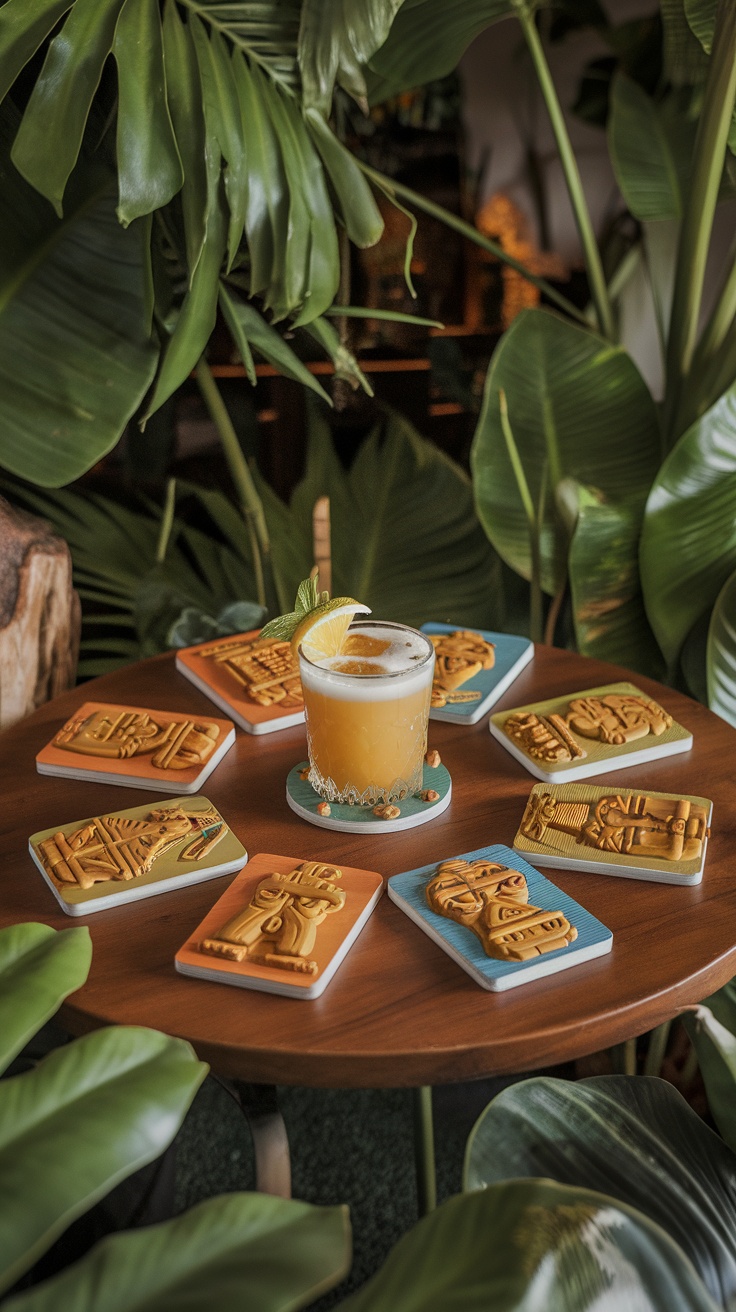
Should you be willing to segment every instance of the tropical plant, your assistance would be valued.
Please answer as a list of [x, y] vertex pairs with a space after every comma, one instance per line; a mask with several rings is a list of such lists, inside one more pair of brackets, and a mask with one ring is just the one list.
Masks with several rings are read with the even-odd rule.
[[[12, 1291], [2, 1306], [10, 1312], [48, 1312], [55, 1308], [112, 1312], [154, 1307], [162, 1312], [186, 1306], [196, 1309], [242, 1306], [244, 1288], [255, 1306], [272, 1310], [303, 1307], [342, 1278], [350, 1261], [349, 1230], [345, 1208], [319, 1208], [256, 1194], [235, 1194], [210, 1199], [182, 1215], [152, 1227], [108, 1235], [70, 1268], [27, 1289], [21, 1280], [58, 1237], [116, 1185], [169, 1147], [207, 1070], [186, 1042], [138, 1027], [100, 1029], [52, 1051], [33, 1068], [0, 1081], [0, 1161], [4, 1182], [0, 1229], [0, 1294]], [[25, 924], [0, 930], [0, 1071], [4, 1071], [65, 998], [84, 983], [90, 965], [91, 943], [86, 926], [58, 932], [43, 924]]]
[[[469, 478], [450, 459], [421, 437], [399, 415], [387, 414], [366, 438], [349, 472], [338, 459], [324, 414], [311, 409], [306, 470], [287, 507], [256, 472], [254, 478], [273, 548], [273, 571], [279, 610], [287, 611], [300, 579], [309, 573], [313, 561], [312, 514], [316, 498], [330, 495], [333, 548], [333, 592], [356, 596], [388, 618], [419, 624], [432, 617], [496, 628], [503, 622], [504, 590], [500, 564], [477, 521]], [[84, 615], [80, 674], [99, 674], [184, 641], [206, 640], [224, 623], [243, 631], [258, 625], [263, 611], [251, 601], [257, 590], [253, 553], [239, 513], [222, 492], [179, 482], [163, 510], [143, 497], [127, 498], [124, 504], [93, 492], [68, 489], [52, 492], [4, 482], [8, 496], [50, 519], [69, 544]], [[196, 505], [208, 518], [195, 526], [177, 508]]]
[[[537, 1232], [528, 1223], [521, 1234], [534, 1257], [537, 1304], [577, 1312], [603, 1306], [631, 1305], [657, 1309], [733, 1309], [736, 1305], [736, 1171], [734, 1101], [736, 1074], [736, 1036], [713, 1014], [717, 1011], [734, 1023], [732, 985], [697, 1008], [690, 1026], [712, 1109], [726, 1142], [707, 1126], [668, 1082], [653, 1077], [605, 1076], [570, 1082], [541, 1077], [514, 1084], [496, 1097], [481, 1116], [468, 1140], [464, 1177], [465, 1189], [497, 1189], [503, 1181], [552, 1189], [552, 1213], [537, 1209]], [[638, 1292], [645, 1285], [647, 1302], [622, 1293], [628, 1280]], [[657, 1234], [661, 1267], [652, 1267], [650, 1246]], [[536, 1264], [546, 1248], [548, 1262]]]

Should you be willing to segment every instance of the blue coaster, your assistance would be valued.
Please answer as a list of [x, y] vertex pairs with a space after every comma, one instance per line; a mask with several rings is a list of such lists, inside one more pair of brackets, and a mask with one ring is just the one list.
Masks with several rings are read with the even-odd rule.
[[433, 802], [424, 802], [419, 795], [412, 795], [394, 804], [400, 809], [400, 816], [389, 820], [375, 816], [373, 807], [334, 803], [329, 803], [329, 815], [318, 814], [317, 808], [323, 801], [306, 779], [301, 779], [301, 772], [308, 768], [308, 762], [304, 761], [292, 769], [287, 777], [286, 796], [288, 805], [297, 815], [315, 825], [330, 829], [354, 833], [387, 833], [418, 826], [438, 817], [450, 804], [452, 787], [451, 778], [447, 769], [441, 764], [436, 767], [424, 766], [422, 789], [436, 791], [440, 798]]
[[561, 912], [577, 930], [577, 939], [566, 947], [522, 962], [503, 961], [487, 956], [477, 936], [468, 928], [431, 910], [425, 896], [426, 885], [438, 870], [441, 861], [391, 877], [388, 882], [388, 896], [482, 987], [494, 991], [503, 991], [529, 981], [553, 974], [610, 952], [613, 940], [613, 933], [582, 906], [556, 886], [509, 847], [498, 844], [456, 856], [450, 853], [441, 860], [461, 859], [467, 861], [482, 859], [498, 863], [522, 874], [527, 881], [529, 904], [550, 912]]
[[[477, 634], [494, 645], [494, 666], [489, 670], [483, 670], [458, 688], [459, 695], [480, 694], [475, 700], [461, 700], [455, 703], [449, 702], [443, 707], [433, 707], [429, 714], [431, 719], [469, 724], [474, 724], [497, 702], [523, 669], [533, 659], [534, 645], [530, 640], [519, 636], [472, 628], [466, 630]], [[430, 635], [453, 633], [463, 629], [461, 625], [429, 622], [422, 626], [422, 632]]]

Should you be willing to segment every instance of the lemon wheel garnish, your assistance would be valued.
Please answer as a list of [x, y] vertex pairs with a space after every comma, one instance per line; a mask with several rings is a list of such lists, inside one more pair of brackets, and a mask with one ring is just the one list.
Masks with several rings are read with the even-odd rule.
[[359, 613], [370, 614], [370, 609], [350, 598], [335, 598], [321, 603], [300, 622], [291, 639], [292, 652], [296, 655], [300, 647], [305, 657], [311, 661], [316, 662], [340, 655], [347, 632], [355, 615]]
[[339, 655], [352, 619], [358, 613], [370, 614], [370, 608], [349, 597], [330, 598], [327, 592], [318, 592], [316, 579], [312, 576], [300, 583], [296, 598], [294, 611], [277, 617], [265, 625], [260, 634], [262, 640], [290, 641], [295, 658], [301, 645], [308, 660], [317, 661]]

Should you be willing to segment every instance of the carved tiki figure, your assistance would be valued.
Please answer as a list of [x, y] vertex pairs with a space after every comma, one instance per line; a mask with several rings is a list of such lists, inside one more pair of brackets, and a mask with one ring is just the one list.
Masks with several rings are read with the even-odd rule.
[[566, 714], [552, 713], [517, 712], [507, 717], [503, 729], [529, 756], [549, 764], [564, 762], [585, 758], [587, 753], [577, 738], [596, 740], [609, 746], [621, 746], [649, 735], [659, 736], [672, 726], [672, 717], [655, 702], [640, 695], [625, 693], [612, 693], [604, 695], [575, 698], [569, 702]]
[[457, 692], [457, 690], [481, 671], [492, 669], [495, 661], [495, 647], [473, 631], [458, 630], [451, 633], [428, 635], [435, 649], [436, 660], [432, 691], [432, 705], [437, 709], [449, 703], [465, 701], [480, 700], [480, 691]]
[[190, 720], [183, 717], [157, 722], [149, 712], [128, 710], [112, 707], [95, 710], [83, 718], [77, 717], [69, 720], [53, 739], [53, 747], [85, 755], [113, 759], [123, 759], [151, 754], [151, 765], [161, 769], [185, 769], [204, 763], [212, 753], [219, 735], [219, 726], [213, 723]]
[[200, 651], [199, 656], [211, 659], [227, 671], [237, 681], [246, 697], [261, 706], [277, 705], [282, 709], [302, 709], [304, 704], [298, 667], [289, 642], [253, 639], [246, 641], [236, 639], [227, 643], [220, 642]]
[[346, 900], [346, 892], [333, 882], [342, 878], [342, 871], [336, 866], [307, 861], [286, 874], [274, 872], [258, 882], [248, 905], [234, 916], [212, 937], [200, 942], [201, 952], [239, 962], [247, 959], [257, 964], [308, 974], [317, 974], [319, 964], [308, 955], [314, 950], [318, 928], [328, 915], [341, 910]]
[[563, 948], [576, 939], [577, 931], [561, 912], [551, 912], [529, 905], [527, 881], [523, 875], [502, 865], [482, 860], [470, 862], [457, 859], [444, 862], [426, 887], [427, 902], [432, 910], [471, 930], [479, 939], [487, 955], [503, 961], [523, 961]]
[[681, 797], [651, 797], [638, 793], [604, 795], [597, 800], [573, 799], [561, 800], [548, 793], [531, 793], [521, 824], [521, 832], [529, 839], [560, 850], [569, 850], [569, 845], [560, 840], [562, 835], [572, 835], [578, 843], [598, 850], [669, 861], [688, 861], [700, 859], [708, 833], [706, 808]]
[[97, 817], [68, 834], [59, 832], [39, 844], [38, 852], [45, 870], [60, 885], [76, 884], [85, 890], [99, 882], [131, 880], [148, 872], [156, 860], [177, 844], [189, 840], [178, 855], [178, 861], [202, 860], [229, 830], [217, 811], [195, 812], [176, 806], [151, 810], [143, 820], [111, 815]]

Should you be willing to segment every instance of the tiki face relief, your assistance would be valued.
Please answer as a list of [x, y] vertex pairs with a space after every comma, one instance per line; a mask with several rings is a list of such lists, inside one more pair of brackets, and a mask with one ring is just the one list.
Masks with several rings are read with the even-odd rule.
[[426, 889], [427, 902], [433, 911], [469, 928], [479, 939], [487, 956], [506, 961], [521, 961], [565, 947], [577, 937], [577, 931], [561, 912], [548, 912], [528, 904], [528, 888], [524, 875], [498, 864], [480, 860], [473, 862], [458, 859], [442, 863]]

